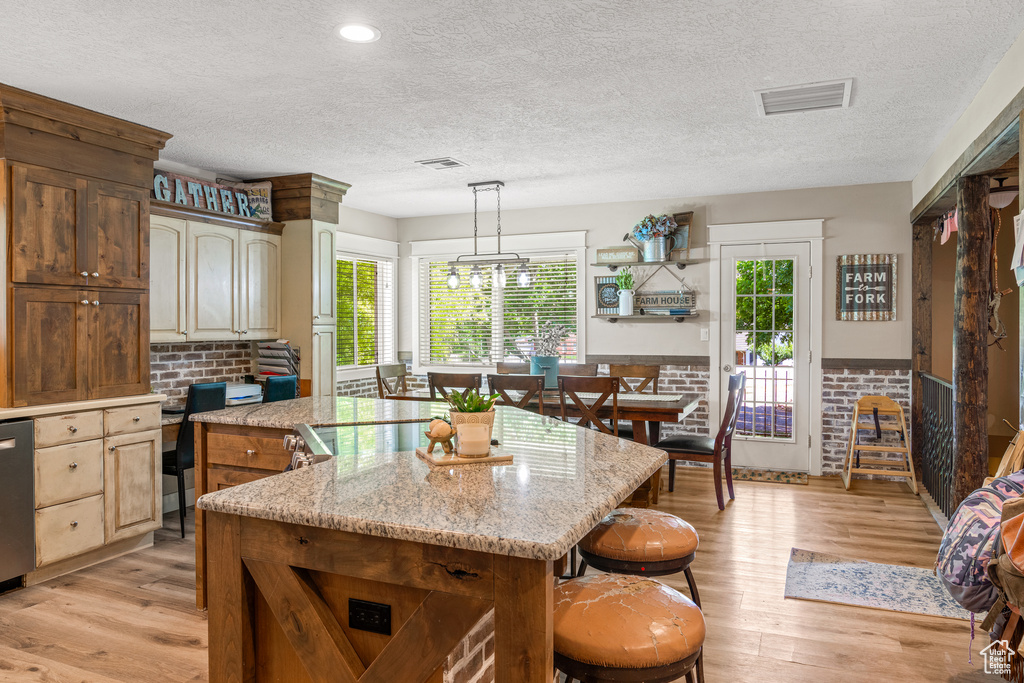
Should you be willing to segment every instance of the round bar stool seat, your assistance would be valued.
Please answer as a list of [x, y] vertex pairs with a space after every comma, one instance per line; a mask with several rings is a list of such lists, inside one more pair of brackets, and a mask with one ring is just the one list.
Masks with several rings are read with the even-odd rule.
[[596, 683], [607, 681], [661, 683], [675, 680], [694, 671], [705, 639], [705, 622], [700, 609], [688, 598], [674, 589], [655, 580], [640, 576], [607, 574], [570, 580], [560, 584], [555, 588], [553, 625], [555, 666], [571, 680], [578, 679]]
[[693, 601], [700, 607], [700, 600], [690, 567], [699, 545], [699, 538], [693, 526], [675, 515], [649, 508], [618, 508], [610, 513], [578, 543], [578, 547], [583, 560], [576, 575], [583, 576], [588, 565], [605, 572], [635, 575], [660, 576], [683, 572], [687, 581]]

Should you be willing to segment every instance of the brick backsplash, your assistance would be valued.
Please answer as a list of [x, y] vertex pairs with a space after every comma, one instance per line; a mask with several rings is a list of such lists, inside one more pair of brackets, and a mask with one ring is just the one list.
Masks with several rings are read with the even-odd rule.
[[252, 366], [250, 342], [244, 341], [228, 342], [187, 342], [152, 344], [150, 362], [152, 391], [168, 395], [165, 406], [183, 406], [189, 384], [201, 382], [241, 382], [245, 374], [251, 374]]
[[[841, 471], [849, 443], [851, 422], [855, 402], [861, 397], [867, 395], [885, 395], [895, 400], [903, 406], [909, 429], [911, 386], [911, 374], [909, 370], [878, 369], [847, 369], [823, 369], [822, 400], [822, 438], [821, 451], [823, 475], [837, 474]], [[870, 443], [874, 436], [865, 430], [861, 435], [861, 443]], [[871, 453], [872, 458], [885, 458], [889, 454]], [[899, 454], [887, 457], [891, 459], [899, 458]]]
[[494, 614], [492, 609], [472, 628], [464, 639], [459, 643], [446, 660], [443, 671], [443, 683], [494, 683]]

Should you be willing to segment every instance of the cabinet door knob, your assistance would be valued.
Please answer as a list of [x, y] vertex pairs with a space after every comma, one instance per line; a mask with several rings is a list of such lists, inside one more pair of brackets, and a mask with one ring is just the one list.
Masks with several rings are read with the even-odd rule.
[[99, 277], [99, 273], [97, 272], [93, 272], [91, 275], [92, 277], [97, 278]]
[[320, 316], [319, 315], [315, 315], [313, 319], [315, 320], [319, 320], [320, 318]]
[[78, 521], [72, 521], [69, 525], [73, 528], [77, 528], [78, 524], [79, 525]]
[[100, 301], [99, 300], [95, 300], [91, 302], [93, 306], [98, 306], [100, 305]]
[[133, 419], [133, 422], [138, 423], [141, 419], [141, 417], [139, 416], [135, 416], [131, 419]]
[[80, 274], [80, 276], [84, 277], [88, 277], [89, 273], [86, 271], [81, 271]]
[[73, 462], [69, 464], [69, 468], [72, 470], [74, 470], [78, 468], [78, 464], [77, 462]]
[[108, 450], [112, 452], [116, 450], [116, 446], [112, 445], [108, 447]]
[[247, 450], [246, 451], [246, 455], [250, 457], [254, 456], [256, 453], [256, 451], [251, 449]]
[[242, 332], [241, 330], [241, 334], [247, 334], [250, 332], [247, 330], [243, 330]]
[[86, 299], [87, 300], [81, 300], [80, 303], [84, 305], [88, 305], [89, 303], [90, 302]]
[[72, 425], [68, 426], [68, 431], [72, 433], [76, 433], [78, 430], [78, 428]]

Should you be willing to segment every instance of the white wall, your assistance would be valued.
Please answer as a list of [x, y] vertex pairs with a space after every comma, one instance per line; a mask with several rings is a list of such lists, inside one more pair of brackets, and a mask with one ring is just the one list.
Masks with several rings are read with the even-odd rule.
[[[340, 232], [352, 233], [392, 241], [398, 241], [398, 223], [397, 219], [348, 207], [343, 204], [339, 206], [339, 220], [337, 228]], [[343, 238], [339, 238], [338, 249], [344, 248]]]
[[[691, 231], [692, 257], [699, 261], [684, 270], [688, 284], [696, 289], [703, 317], [682, 323], [613, 323], [588, 317], [594, 312], [593, 276], [609, 272], [586, 265], [584, 271], [586, 284], [586, 354], [710, 355], [708, 342], [700, 342], [699, 327], [708, 325], [707, 310], [715, 307], [708, 301], [709, 277], [706, 242], [708, 224], [823, 218], [825, 271], [817, 278], [824, 290], [824, 358], [911, 358], [910, 300], [911, 272], [910, 186], [908, 182], [733, 195], [627, 202], [506, 211], [502, 215], [503, 234], [530, 234], [578, 230], [587, 230], [588, 264], [594, 262], [596, 249], [620, 245], [623, 235], [645, 215], [693, 210], [695, 214]], [[899, 255], [897, 317], [895, 322], [840, 322], [835, 320], [835, 256], [854, 253], [895, 253]], [[413, 343], [409, 241], [472, 236], [472, 214], [398, 219], [400, 258], [399, 267], [399, 351], [411, 352]], [[481, 214], [482, 235], [493, 234], [495, 218], [493, 213]], [[672, 288], [674, 280], [663, 272], [650, 285]]]
[[912, 207], [916, 206], [967, 148], [985, 129], [1024, 87], [1024, 33], [1023, 31], [995, 68], [965, 111], [953, 125], [912, 182]]

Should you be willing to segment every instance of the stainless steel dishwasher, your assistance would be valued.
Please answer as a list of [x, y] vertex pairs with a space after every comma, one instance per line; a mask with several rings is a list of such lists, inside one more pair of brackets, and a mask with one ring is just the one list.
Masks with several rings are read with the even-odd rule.
[[33, 449], [34, 436], [32, 419], [14, 422], [0, 423], [0, 582], [9, 581], [34, 569], [34, 482]]

